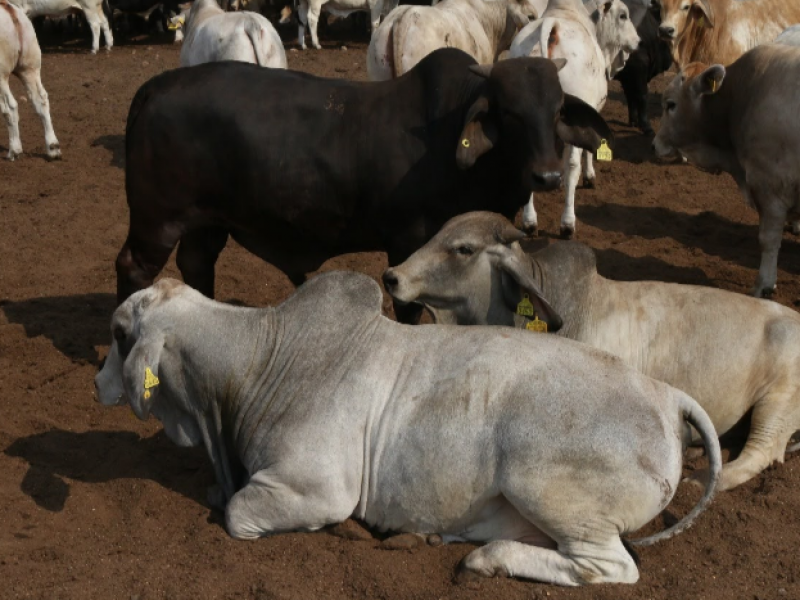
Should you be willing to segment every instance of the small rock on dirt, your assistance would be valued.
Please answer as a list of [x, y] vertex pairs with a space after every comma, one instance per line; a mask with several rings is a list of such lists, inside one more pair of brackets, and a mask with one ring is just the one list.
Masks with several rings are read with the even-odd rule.
[[388, 550], [408, 550], [416, 548], [423, 544], [423, 540], [420, 536], [409, 533], [389, 537], [380, 544], [380, 548]]

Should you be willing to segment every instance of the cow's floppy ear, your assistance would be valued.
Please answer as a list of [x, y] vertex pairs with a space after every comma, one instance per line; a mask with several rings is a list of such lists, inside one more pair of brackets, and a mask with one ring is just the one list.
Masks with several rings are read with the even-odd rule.
[[165, 342], [165, 335], [159, 331], [141, 335], [134, 345], [125, 361], [123, 368], [123, 385], [130, 404], [134, 412], [140, 419], [144, 420], [148, 418], [151, 407], [159, 392], [160, 386], [160, 381], [158, 376], [160, 359]]
[[605, 121], [593, 107], [574, 96], [565, 93], [565, 99], [561, 110], [560, 119], [556, 127], [556, 134], [566, 143], [593, 152], [600, 146], [601, 140], [606, 139], [609, 143], [613, 137], [611, 130]]
[[726, 75], [726, 71], [724, 67], [718, 63], [709, 67], [697, 76], [690, 84], [692, 93], [696, 96], [711, 95], [718, 92], [723, 82]]
[[463, 170], [472, 167], [478, 158], [493, 148], [498, 138], [497, 128], [489, 118], [489, 101], [485, 96], [481, 96], [473, 104], [468, 111], [464, 127], [458, 141], [456, 152], [456, 161], [459, 168]]
[[699, 26], [714, 27], [714, 12], [709, 0], [694, 0], [692, 7], [692, 14], [696, 19]]
[[548, 332], [556, 332], [564, 325], [561, 318], [544, 297], [540, 289], [534, 280], [526, 271], [520, 259], [513, 249], [506, 247], [501, 247], [500, 251], [495, 253], [497, 257], [497, 267], [508, 277], [504, 277], [503, 294], [506, 304], [510, 310], [516, 311], [518, 305], [526, 293], [533, 306], [539, 319], [546, 322]]

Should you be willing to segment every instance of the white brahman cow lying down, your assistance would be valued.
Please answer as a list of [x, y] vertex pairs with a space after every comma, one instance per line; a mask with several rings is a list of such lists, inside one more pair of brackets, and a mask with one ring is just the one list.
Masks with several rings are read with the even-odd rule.
[[9, 135], [8, 159], [12, 161], [23, 152], [19, 131], [19, 119], [18, 104], [11, 92], [9, 80], [13, 72], [22, 82], [34, 108], [41, 120], [44, 128], [46, 151], [49, 159], [57, 159], [61, 157], [60, 146], [55, 134], [50, 115], [48, 95], [41, 81], [41, 51], [31, 21], [20, 8], [10, 4], [4, 0], [0, 0], [0, 110], [7, 124]]
[[455, 47], [471, 55], [479, 64], [490, 64], [496, 61], [501, 52], [508, 49], [517, 31], [528, 23], [530, 14], [536, 16], [535, 9], [525, 0], [444, 0], [433, 6], [420, 6], [404, 5], [393, 10], [373, 33], [367, 55], [367, 67], [370, 80], [381, 81], [398, 77], [408, 71], [427, 55], [439, 48]]
[[184, 26], [182, 14], [170, 19], [170, 29], [186, 28], [181, 51], [180, 66], [192, 66], [204, 63], [229, 60], [253, 63], [261, 66], [287, 69], [287, 61], [284, 48], [279, 35], [268, 19], [257, 13], [248, 11], [234, 12], [225, 12], [215, 0], [194, 0]]
[[800, 86], [795, 84], [800, 78], [800, 48], [782, 44], [766, 44], [749, 51], [728, 67], [693, 63], [675, 78], [662, 95], [663, 113], [659, 131], [653, 143], [657, 156], [671, 160], [681, 155], [702, 169], [718, 173], [724, 170], [734, 178], [748, 205], [758, 211], [761, 260], [758, 277], [752, 291], [755, 296], [770, 296], [776, 286], [778, 256], [786, 221], [796, 221], [800, 215], [800, 122], [795, 115], [800, 102]]
[[[599, 111], [604, 106], [608, 91], [608, 81], [623, 67], [628, 55], [638, 47], [639, 37], [629, 15], [629, 8], [619, 0], [600, 0], [597, 4], [589, 3], [585, 7], [581, 0], [551, 0], [541, 18], [527, 25], [514, 39], [509, 53], [510, 57], [537, 56], [566, 59], [566, 64], [559, 72], [559, 78], [564, 92], [576, 96]], [[570, 237], [574, 234], [576, 223], [574, 208], [575, 193], [583, 164], [584, 179], [587, 186], [594, 187], [595, 174], [592, 154], [568, 145], [565, 149], [565, 205], [561, 220], [560, 232], [563, 237]], [[538, 220], [532, 196], [524, 211], [523, 222], [527, 231], [537, 231]]]
[[387, 14], [397, 6], [399, 0], [298, 0], [298, 42], [302, 49], [306, 49], [305, 38], [305, 28], [307, 24], [310, 28], [312, 46], [317, 49], [322, 49], [318, 39], [317, 30], [318, 22], [322, 12], [324, 11], [338, 17], [344, 18], [355, 12], [369, 12], [372, 30], [373, 34], [378, 27], [382, 16]]
[[109, 23], [103, 10], [103, 0], [13, 0], [13, 4], [21, 8], [29, 18], [41, 16], [60, 16], [71, 12], [82, 11], [92, 32], [92, 54], [98, 53], [101, 30], [106, 42], [106, 49], [110, 50], [113, 45], [113, 37]]
[[212, 494], [225, 509], [226, 527], [232, 537], [250, 539], [281, 532], [315, 530], [354, 516], [381, 530], [442, 535], [446, 541], [488, 542], [465, 557], [461, 567], [471, 574], [516, 576], [564, 585], [637, 581], [639, 569], [619, 538], [655, 518], [670, 501], [681, 478], [683, 448], [689, 434], [687, 422], [700, 430], [710, 456], [711, 476], [703, 498], [681, 522], [663, 532], [631, 543], [650, 544], [686, 529], [712, 498], [722, 464], [713, 424], [696, 402], [684, 393], [638, 373], [617, 358], [569, 340], [504, 329], [401, 325], [381, 315], [382, 291], [370, 277], [352, 272], [335, 272], [314, 277], [277, 308], [241, 308], [215, 302], [175, 280], [165, 279], [130, 296], [113, 314], [111, 351], [95, 381], [100, 401], [105, 405], [128, 404], [141, 420], [154, 413], [173, 442], [189, 446], [205, 444], [221, 489]]
[[[780, 305], [713, 288], [657, 282], [615, 282], [598, 275], [593, 250], [579, 243], [559, 243], [528, 256], [516, 242], [525, 235], [499, 214], [478, 212], [452, 218], [435, 237], [405, 262], [383, 274], [386, 289], [401, 302], [422, 302], [430, 307], [438, 322], [468, 325], [503, 325], [525, 328], [531, 317], [517, 315], [517, 306], [525, 293], [534, 300], [541, 295], [564, 320], [558, 334], [615, 354], [646, 375], [665, 382], [693, 396], [708, 413], [719, 434], [726, 432], [753, 408], [750, 436], [740, 457], [724, 465], [719, 488], [730, 489], [754, 477], [774, 461], [782, 462], [790, 437], [800, 426], [800, 315]], [[694, 474], [702, 481], [704, 472]]]

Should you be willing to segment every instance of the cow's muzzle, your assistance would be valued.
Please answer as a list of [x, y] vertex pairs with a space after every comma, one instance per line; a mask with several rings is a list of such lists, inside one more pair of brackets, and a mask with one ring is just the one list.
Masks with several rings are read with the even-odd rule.
[[660, 25], [658, 29], [658, 33], [660, 38], [667, 41], [672, 41], [675, 36], [675, 28], [671, 26], [667, 25]]
[[537, 172], [533, 171], [531, 176], [532, 190], [536, 192], [549, 191], [557, 189], [561, 186], [562, 180], [562, 174], [558, 171], [553, 171]]

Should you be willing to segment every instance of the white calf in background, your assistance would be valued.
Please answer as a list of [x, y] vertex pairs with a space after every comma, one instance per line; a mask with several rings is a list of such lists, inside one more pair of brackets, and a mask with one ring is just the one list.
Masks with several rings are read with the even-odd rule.
[[99, 50], [101, 29], [105, 39], [107, 50], [111, 49], [113, 45], [113, 37], [109, 23], [103, 11], [103, 0], [13, 0], [13, 4], [22, 9], [29, 18], [40, 16], [59, 16], [69, 12], [80, 11], [84, 14], [92, 33], [92, 54]]
[[[599, 111], [604, 106], [608, 91], [607, 83], [623, 66], [628, 54], [637, 48], [639, 39], [629, 14], [629, 9], [619, 0], [602, 0], [595, 5], [591, 3], [585, 5], [579, 0], [551, 0], [542, 18], [529, 24], [515, 37], [510, 50], [510, 57], [535, 56], [567, 59], [567, 63], [559, 72], [559, 78], [564, 92], [576, 96]], [[565, 150], [566, 196], [561, 222], [561, 236], [572, 237], [575, 229], [574, 198], [583, 163], [585, 183], [593, 188], [595, 176], [591, 154], [568, 145]], [[536, 230], [538, 222], [532, 197], [525, 208], [523, 221], [526, 230]]]
[[31, 21], [20, 8], [0, 0], [0, 109], [6, 121], [9, 132], [9, 160], [13, 160], [22, 153], [18, 122], [18, 105], [10, 90], [9, 79], [12, 72], [21, 80], [36, 111], [42, 121], [45, 132], [46, 150], [49, 158], [56, 159], [61, 157], [60, 146], [51, 123], [48, 95], [41, 82], [41, 51]]
[[259, 14], [247, 11], [227, 13], [221, 9], [215, 0], [195, 0], [185, 25], [186, 31], [180, 59], [181, 66], [192, 66], [203, 63], [230, 60], [253, 63], [261, 66], [277, 68], [287, 68], [287, 60], [281, 39], [269, 20]]
[[355, 12], [369, 12], [372, 30], [373, 34], [380, 23], [382, 15], [387, 14], [397, 6], [399, 0], [299, 0], [298, 7], [298, 18], [299, 22], [298, 41], [302, 49], [306, 49], [305, 38], [305, 25], [309, 24], [313, 48], [321, 49], [318, 39], [317, 28], [319, 18], [323, 10], [338, 17], [346, 17]]
[[528, 24], [528, 15], [538, 16], [534, 7], [529, 5], [526, 0], [444, 0], [433, 6], [401, 6], [392, 11], [373, 34], [367, 55], [367, 68], [371, 81], [381, 81], [398, 77], [412, 68], [424, 57], [439, 48], [455, 47], [469, 54], [480, 64], [492, 64], [500, 53], [508, 48], [518, 30]]

